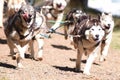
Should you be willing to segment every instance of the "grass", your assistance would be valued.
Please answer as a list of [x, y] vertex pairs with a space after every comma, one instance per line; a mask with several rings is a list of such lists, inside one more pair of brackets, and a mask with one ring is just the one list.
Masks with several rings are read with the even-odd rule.
[[118, 31], [114, 31], [113, 34], [112, 42], [111, 43], [110, 47], [117, 50], [120, 50], [120, 28]]
[[120, 21], [120, 17], [114, 17], [115, 24], [115, 28], [114, 28], [112, 41], [110, 47], [116, 50], [120, 50], [120, 23], [119, 25]]

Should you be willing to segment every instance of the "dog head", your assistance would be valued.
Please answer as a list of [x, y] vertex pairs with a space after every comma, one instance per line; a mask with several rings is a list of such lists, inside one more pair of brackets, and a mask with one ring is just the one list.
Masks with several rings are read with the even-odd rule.
[[112, 14], [110, 13], [102, 13], [101, 17], [100, 15], [100, 20], [105, 29], [105, 31], [110, 32], [112, 29], [113, 31], [114, 24], [113, 17], [112, 19]]
[[73, 16], [75, 22], [76, 22], [80, 23], [82, 20], [87, 19], [87, 14], [81, 11], [82, 10], [77, 10], [73, 13], [72, 17]]
[[19, 13], [22, 19], [22, 23], [23, 21], [25, 26], [26, 24], [26, 27], [30, 27], [28, 26], [31, 25], [33, 23], [35, 16], [35, 12], [34, 8], [30, 5], [24, 5], [24, 3], [20, 9], [19, 8], [18, 15]]
[[73, 21], [70, 23], [75, 22], [80, 22], [87, 17], [87, 14], [83, 12], [80, 10], [73, 8], [75, 9], [73, 9], [67, 14], [66, 19], [67, 20]]
[[91, 42], [98, 42], [102, 40], [104, 36], [105, 33], [101, 24], [99, 20], [97, 19], [89, 19], [86, 23], [84, 27], [86, 29], [82, 30], [84, 31], [84, 34], [87, 40], [89, 40]]
[[53, 8], [59, 11], [63, 11], [67, 5], [67, 1], [65, 0], [53, 0]]

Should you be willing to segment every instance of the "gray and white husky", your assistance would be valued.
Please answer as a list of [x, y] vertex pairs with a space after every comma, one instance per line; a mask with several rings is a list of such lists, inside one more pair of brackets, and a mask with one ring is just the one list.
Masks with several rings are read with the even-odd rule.
[[101, 54], [100, 61], [104, 61], [105, 60], [108, 53], [108, 50], [112, 39], [112, 35], [114, 27], [114, 21], [111, 13], [102, 13], [102, 15], [100, 17], [101, 24], [102, 24], [105, 30], [105, 35], [103, 40], [101, 44]]
[[[24, 59], [25, 50], [26, 51], [28, 46], [30, 46], [31, 57], [34, 58], [34, 54], [33, 43], [34, 42], [33, 39], [34, 38], [37, 40], [39, 48], [38, 53], [37, 59], [42, 60], [43, 43], [43, 37], [40, 35], [41, 31], [45, 30], [46, 28], [46, 21], [44, 15], [41, 13], [36, 12], [32, 6], [30, 5], [28, 5], [22, 4], [21, 8], [16, 13], [9, 17], [8, 22], [7, 28], [6, 26], [4, 30], [6, 36], [8, 45], [10, 49], [10, 53], [12, 56], [12, 57], [16, 58], [17, 62], [17, 66], [20, 68], [24, 67], [23, 66], [21, 63], [21, 59]], [[18, 53], [15, 53], [14, 49], [17, 49]]]

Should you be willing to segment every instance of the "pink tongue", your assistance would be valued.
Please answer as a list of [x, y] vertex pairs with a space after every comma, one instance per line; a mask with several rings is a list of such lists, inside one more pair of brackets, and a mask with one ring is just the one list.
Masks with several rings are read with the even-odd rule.
[[23, 17], [26, 19], [28, 18], [28, 14], [26, 13], [22, 15], [24, 16]]

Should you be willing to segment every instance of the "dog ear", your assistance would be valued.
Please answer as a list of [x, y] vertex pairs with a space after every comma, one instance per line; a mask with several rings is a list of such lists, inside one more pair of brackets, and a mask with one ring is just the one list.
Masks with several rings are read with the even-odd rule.
[[102, 12], [102, 16], [106, 15], [104, 14], [106, 13]]
[[107, 14], [112, 17], [112, 13], [110, 12]]
[[98, 14], [98, 20], [101, 21], [101, 16], [102, 15]]
[[103, 11], [102, 16], [107, 15], [112, 16], [112, 13], [110, 12], [104, 12]]

